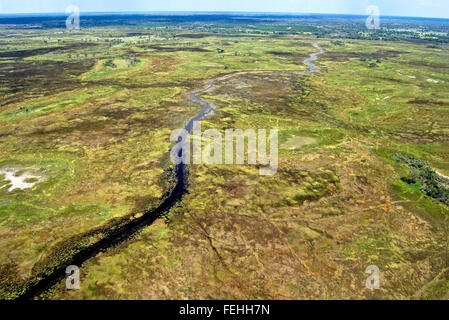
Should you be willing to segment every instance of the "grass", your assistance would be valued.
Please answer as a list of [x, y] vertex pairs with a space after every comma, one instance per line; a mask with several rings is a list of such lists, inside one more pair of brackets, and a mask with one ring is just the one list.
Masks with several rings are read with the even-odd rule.
[[[139, 37], [125, 35], [128, 30], [117, 27], [110, 31], [124, 42], [111, 43], [101, 28], [84, 31], [103, 39], [87, 49], [87, 58], [79, 47], [1, 62], [4, 66], [23, 63], [34, 71], [36, 62], [87, 64], [73, 72], [63, 72], [63, 82], [74, 81], [65, 91], [59, 87], [61, 78], [47, 76], [49, 89], [34, 96], [18, 96], [11, 87], [2, 85], [8, 99], [0, 115], [0, 168], [12, 166], [45, 170], [46, 180], [28, 191], [0, 191], [0, 254], [0, 296], [8, 298], [15, 296], [26, 282], [65, 261], [71, 255], [147, 209], [156, 205], [168, 186], [163, 170], [169, 167], [170, 133], [198, 113], [199, 106], [188, 100], [188, 93], [200, 90], [218, 78], [215, 88], [200, 97], [212, 103], [216, 111], [203, 122], [203, 129], [251, 128], [280, 129], [280, 164], [277, 176], [261, 177], [256, 166], [190, 166], [189, 195], [168, 214], [167, 221], [159, 221], [129, 240], [81, 265], [82, 291], [66, 292], [63, 281], [39, 298], [59, 299], [371, 299], [443, 298], [447, 296], [447, 253], [448, 207], [425, 196], [419, 184], [407, 184], [401, 180], [409, 172], [391, 157], [395, 152], [426, 161], [434, 168], [449, 173], [447, 131], [448, 76], [445, 68], [449, 51], [403, 42], [343, 40], [338, 45], [330, 39], [290, 36], [275, 38], [235, 37], [161, 38], [142, 43]], [[318, 41], [328, 52], [319, 58], [320, 74], [278, 72], [307, 70], [302, 61], [315, 50], [311, 45]], [[365, 267], [375, 263], [382, 271], [381, 290], [373, 292], [364, 289]], [[32, 37], [17, 44], [17, 49], [39, 49]], [[26, 105], [30, 112], [11, 113]], [[129, 64], [130, 57], [139, 57], [135, 65]], [[428, 78], [438, 79], [440, 83], [428, 83]], [[252, 74], [244, 71], [274, 71]], [[368, 67], [374, 61], [380, 68]]]
[[113, 77], [119, 74], [126, 73], [130, 73], [144, 67], [148, 62], [144, 60], [135, 59], [135, 61], [131, 59], [112, 59], [107, 60], [102, 60], [98, 61], [93, 70], [81, 76], [82, 80], [95, 80], [108, 78]]

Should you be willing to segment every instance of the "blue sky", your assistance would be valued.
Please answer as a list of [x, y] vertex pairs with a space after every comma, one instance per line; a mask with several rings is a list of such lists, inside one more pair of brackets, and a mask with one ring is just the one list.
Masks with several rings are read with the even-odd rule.
[[44, 0], [0, 0], [0, 13], [27, 13], [50, 12], [64, 12], [66, 7], [71, 4], [79, 5], [81, 12], [144, 11], [235, 11], [270, 12], [315, 13], [365, 14], [366, 6], [371, 5], [378, 5], [382, 15], [436, 17], [449, 18], [449, 0], [162, 0]]

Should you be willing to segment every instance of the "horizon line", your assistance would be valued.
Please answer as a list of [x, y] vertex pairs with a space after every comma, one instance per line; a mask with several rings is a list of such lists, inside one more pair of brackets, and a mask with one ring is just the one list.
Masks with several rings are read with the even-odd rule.
[[[369, 16], [366, 14], [340, 13], [323, 13], [288, 12], [278, 11], [280, 12], [260, 11], [208, 11], [204, 10], [196, 11], [137, 11], [117, 10], [115, 11], [80, 11], [80, 14], [151, 14], [220, 14], [252, 14], [275, 15], [291, 15], [306, 16], [317, 15], [340, 16], [347, 16], [362, 17]], [[0, 13], [0, 17], [13, 15], [16, 16], [31, 16], [36, 15], [40, 16], [47, 15], [59, 15], [64, 16], [68, 14], [64, 12], [45, 12], [23, 13], [17, 12], [19, 13]], [[390, 15], [381, 15], [381, 17], [390, 18], [415, 18], [443, 20], [449, 20], [449, 17], [421, 16], [412, 16]]]

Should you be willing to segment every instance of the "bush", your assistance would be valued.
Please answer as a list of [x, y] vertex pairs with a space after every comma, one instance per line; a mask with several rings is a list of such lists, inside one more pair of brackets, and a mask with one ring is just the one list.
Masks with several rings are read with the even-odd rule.
[[429, 197], [439, 202], [449, 206], [449, 179], [443, 177], [438, 174], [430, 167], [429, 163], [418, 159], [410, 158], [404, 156], [399, 154], [394, 154], [393, 157], [399, 162], [404, 163], [410, 168], [411, 172], [410, 176], [408, 177], [401, 178], [401, 180], [409, 184], [414, 184], [418, 181], [420, 181], [422, 185], [421, 190]]

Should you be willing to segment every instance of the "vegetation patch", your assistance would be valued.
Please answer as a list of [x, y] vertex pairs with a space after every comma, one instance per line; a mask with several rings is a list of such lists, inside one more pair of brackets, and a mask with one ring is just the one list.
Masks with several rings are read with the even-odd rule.
[[411, 172], [409, 177], [402, 178], [402, 180], [410, 185], [413, 185], [419, 188], [429, 197], [439, 202], [449, 206], [449, 178], [438, 173], [432, 168], [428, 162], [413, 158], [409, 158], [399, 154], [394, 154], [394, 157], [400, 162], [406, 164], [410, 168]]

